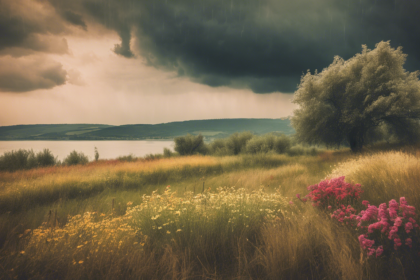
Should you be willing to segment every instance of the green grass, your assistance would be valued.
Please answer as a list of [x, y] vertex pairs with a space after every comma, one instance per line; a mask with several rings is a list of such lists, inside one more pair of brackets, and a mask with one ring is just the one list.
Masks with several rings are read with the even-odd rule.
[[96, 129], [89, 129], [78, 131], [66, 132], [65, 135], [78, 135], [86, 133], [101, 130], [98, 128]]
[[5, 278], [32, 279], [264, 279], [407, 279], [419, 273], [418, 268], [403, 256], [397, 254], [380, 259], [367, 259], [361, 252], [356, 233], [332, 221], [329, 216], [307, 204], [297, 204], [295, 193], [307, 194], [306, 186], [317, 183], [331, 174], [344, 175], [362, 185], [367, 199], [372, 203], [383, 202], [404, 194], [409, 203], [419, 208], [418, 168], [420, 152], [414, 147], [404, 152], [382, 152], [390, 149], [384, 147], [368, 150], [366, 154], [353, 155], [346, 149], [334, 152], [325, 151], [316, 156], [296, 156], [260, 154], [223, 157], [197, 156], [165, 158], [156, 160], [112, 161], [100, 161], [81, 166], [54, 167], [0, 174], [0, 268]]

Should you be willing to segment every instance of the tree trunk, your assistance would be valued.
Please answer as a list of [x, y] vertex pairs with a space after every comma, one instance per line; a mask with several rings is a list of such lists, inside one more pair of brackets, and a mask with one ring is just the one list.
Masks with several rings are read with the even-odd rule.
[[357, 153], [361, 151], [363, 147], [364, 143], [364, 137], [365, 133], [359, 130], [355, 129], [353, 129], [351, 133], [348, 135], [348, 139], [352, 152]]

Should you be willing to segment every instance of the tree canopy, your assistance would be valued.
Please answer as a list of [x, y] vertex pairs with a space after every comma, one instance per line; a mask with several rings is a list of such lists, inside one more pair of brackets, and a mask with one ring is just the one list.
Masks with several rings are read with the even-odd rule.
[[408, 72], [403, 68], [407, 55], [402, 53], [402, 46], [395, 49], [390, 46], [390, 42], [380, 41], [373, 50], [368, 49], [366, 45], [362, 45], [362, 51], [346, 61], [337, 55], [334, 59], [332, 64], [319, 73], [311, 74], [309, 70], [302, 78], [292, 101], [299, 105], [291, 121], [296, 131], [296, 138], [301, 141], [312, 144], [325, 144], [329, 146], [338, 146], [342, 144], [348, 144], [354, 152], [360, 151], [365, 143], [369, 135], [377, 135], [379, 131], [385, 131], [394, 135], [401, 140], [415, 141], [418, 137], [420, 129], [419, 123], [420, 115], [420, 83], [418, 77], [420, 71]]
[[207, 149], [205, 145], [203, 140], [203, 136], [201, 134], [196, 136], [188, 134], [186, 136], [182, 136], [174, 138], [175, 146], [174, 150], [180, 154], [181, 155], [206, 154], [207, 153]]

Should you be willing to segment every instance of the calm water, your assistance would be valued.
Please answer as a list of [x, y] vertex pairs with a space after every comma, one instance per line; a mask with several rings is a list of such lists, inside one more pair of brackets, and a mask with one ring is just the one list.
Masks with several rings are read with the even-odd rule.
[[60, 160], [62, 160], [74, 150], [78, 152], [82, 152], [89, 157], [89, 161], [94, 159], [94, 148], [97, 147], [101, 159], [114, 159], [120, 156], [132, 154], [138, 157], [142, 157], [148, 154], [154, 154], [158, 153], [162, 154], [165, 147], [171, 149], [173, 152], [174, 145], [174, 141], [156, 141], [150, 140], [152, 141], [0, 141], [0, 155], [2, 155], [6, 152], [14, 150], [25, 149], [32, 149], [35, 153], [47, 148]]

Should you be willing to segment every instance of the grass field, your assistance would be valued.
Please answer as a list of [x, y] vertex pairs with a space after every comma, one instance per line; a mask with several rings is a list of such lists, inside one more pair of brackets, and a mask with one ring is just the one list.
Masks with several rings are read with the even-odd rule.
[[[93, 162], [83, 166], [64, 166], [0, 173], [0, 278], [5, 279], [413, 279], [419, 272], [419, 231], [411, 249], [398, 250], [378, 257], [369, 257], [361, 250], [356, 231], [331, 219], [330, 214], [297, 200], [296, 194], [308, 194], [307, 186], [316, 184], [324, 179], [345, 175], [348, 182], [360, 183], [364, 192], [361, 198], [375, 205], [405, 196], [410, 205], [420, 208], [420, 149], [413, 147], [376, 146], [365, 150], [362, 154], [354, 155], [347, 149], [336, 151], [325, 151], [315, 156], [261, 155], [245, 155], [221, 157], [195, 156], [125, 162], [115, 160]], [[353, 207], [362, 207], [360, 202]]]

